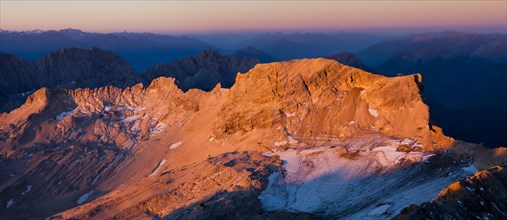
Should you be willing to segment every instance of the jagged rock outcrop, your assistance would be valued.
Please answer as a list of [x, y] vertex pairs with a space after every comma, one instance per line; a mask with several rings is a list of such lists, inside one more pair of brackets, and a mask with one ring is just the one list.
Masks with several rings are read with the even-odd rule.
[[15, 56], [8, 54], [0, 54], [0, 111], [7, 111], [17, 106], [14, 102], [21, 99], [25, 99], [28, 94], [43, 87], [54, 89], [95, 88], [110, 85], [122, 87], [133, 85], [133, 71], [128, 63], [113, 53], [96, 48], [86, 49], [68, 48], [70, 49], [61, 49], [55, 52], [45, 56], [38, 60], [34, 61], [27, 61]]
[[456, 182], [450, 185], [445, 189], [441, 191], [437, 198], [430, 202], [419, 205], [412, 205], [404, 210], [394, 219], [505, 219], [507, 216], [507, 171], [506, 166], [497, 166], [486, 170], [478, 172], [473, 176], [464, 180]]

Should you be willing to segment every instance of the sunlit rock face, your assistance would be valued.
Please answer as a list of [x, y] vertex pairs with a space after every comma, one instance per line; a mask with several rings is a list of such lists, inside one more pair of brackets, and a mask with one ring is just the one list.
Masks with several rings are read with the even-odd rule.
[[186, 92], [179, 89], [172, 78], [157, 78], [146, 87], [140, 84], [122, 89], [110, 86], [93, 89], [59, 90], [41, 89], [30, 95], [20, 108], [0, 115], [0, 166], [5, 167], [0, 174], [0, 184], [2, 188], [0, 214], [12, 218], [46, 217], [94, 219], [113, 218], [180, 218], [184, 219], [207, 218], [304, 218], [319, 217], [362, 218], [392, 217], [409, 204], [425, 202], [438, 195], [439, 188], [470, 174], [470, 153], [440, 153], [447, 148], [463, 144], [445, 136], [439, 128], [429, 123], [429, 111], [421, 95], [421, 75], [415, 75], [390, 78], [376, 75], [326, 59], [304, 59], [292, 61], [257, 65], [246, 74], [237, 75], [235, 84], [229, 89], [216, 87], [209, 92], [192, 89]]
[[238, 75], [235, 85], [231, 88], [229, 97], [222, 108], [214, 134], [218, 136], [225, 136], [239, 132], [248, 132], [254, 129], [271, 129], [270, 138], [280, 143], [287, 143], [294, 139], [307, 145], [318, 144], [335, 139], [347, 139], [362, 134], [379, 133], [398, 138], [413, 138], [422, 144], [420, 148], [428, 151], [446, 148], [452, 143], [452, 139], [443, 136], [439, 128], [429, 124], [429, 110], [422, 99], [420, 87], [422, 82], [421, 76], [417, 75], [389, 78], [373, 74], [326, 59], [306, 59], [287, 62], [258, 65], [246, 74]]

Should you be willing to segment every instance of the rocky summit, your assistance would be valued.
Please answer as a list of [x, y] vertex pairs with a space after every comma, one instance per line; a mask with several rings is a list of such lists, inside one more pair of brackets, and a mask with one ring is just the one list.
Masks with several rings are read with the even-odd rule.
[[[502, 163], [504, 151], [494, 152], [477, 145], [460, 142], [444, 135], [440, 128], [431, 123], [429, 110], [422, 95], [423, 80], [420, 74], [392, 77], [377, 75], [327, 59], [319, 58], [259, 64], [244, 74], [235, 74], [235, 83], [229, 88], [221, 88], [220, 84], [207, 91], [196, 89], [180, 90], [174, 78], [158, 77], [147, 86], [139, 84], [123, 88], [111, 86], [72, 89], [42, 88], [29, 95], [22, 106], [0, 115], [0, 202], [0, 215], [4, 219], [35, 218], [68, 219], [100, 219], [113, 218], [128, 219], [151, 218], [178, 219], [300, 219], [323, 218], [364, 219], [392, 218], [399, 214], [406, 215], [422, 208], [403, 209], [412, 204], [421, 204], [437, 197], [444, 186], [466, 178], [478, 171], [488, 168], [487, 155], [496, 155], [495, 162]], [[180, 63], [221, 59], [210, 52]], [[248, 61], [229, 61], [234, 67]], [[490, 196], [483, 199], [493, 200], [498, 197]], [[493, 215], [500, 217], [501, 211]]]

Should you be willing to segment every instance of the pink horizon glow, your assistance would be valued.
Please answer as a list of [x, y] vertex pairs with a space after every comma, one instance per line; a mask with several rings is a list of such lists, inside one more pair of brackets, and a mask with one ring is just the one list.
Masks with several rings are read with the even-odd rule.
[[44, 30], [74, 28], [95, 32], [119, 32], [123, 31], [140, 32], [179, 33], [271, 31], [321, 31], [344, 30], [374, 30], [421, 29], [425, 30], [438, 29], [480, 29], [505, 32], [507, 28], [507, 1], [192, 1], [186, 2], [178, 1], [32, 1], [0, 1], [0, 28], [10, 30], [27, 30], [40, 29]]

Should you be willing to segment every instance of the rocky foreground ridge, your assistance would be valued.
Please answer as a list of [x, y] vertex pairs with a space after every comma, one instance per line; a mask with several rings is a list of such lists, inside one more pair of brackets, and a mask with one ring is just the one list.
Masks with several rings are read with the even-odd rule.
[[92, 89], [110, 85], [120, 88], [130, 87], [138, 83], [149, 85], [153, 79], [163, 76], [175, 78], [176, 85], [184, 91], [193, 88], [210, 91], [220, 82], [223, 87], [230, 88], [234, 83], [235, 77], [238, 72], [244, 73], [261, 61], [270, 62], [275, 60], [266, 54], [254, 48], [250, 47], [237, 51], [231, 55], [223, 56], [218, 52], [210, 50], [202, 51], [194, 57], [187, 57], [168, 63], [161, 63], [149, 68], [143, 73], [135, 74], [130, 65], [120, 57], [111, 52], [97, 48], [84, 49], [74, 48], [65, 48], [49, 54], [35, 61], [29, 61], [10, 54], [0, 54], [0, 112], [7, 112], [19, 107], [30, 94], [43, 87], [50, 89], [65, 89], [88, 88]]
[[459, 181], [452, 184], [439, 193], [438, 197], [431, 201], [420, 205], [412, 205], [401, 211], [400, 215], [394, 219], [443, 219], [447, 218], [460, 219], [505, 219], [507, 216], [507, 173], [506, 166], [496, 166], [489, 169], [478, 172], [474, 175], [464, 180]]
[[[193, 89], [184, 92], [177, 87], [174, 79], [162, 77], [153, 80], [147, 88], [140, 84], [125, 89], [109, 86], [92, 89], [59, 90], [41, 89], [33, 93], [20, 108], [0, 115], [0, 204], [0, 215], [7, 219], [37, 217], [100, 219], [112, 217], [125, 218], [151, 217], [172, 219], [213, 218], [304, 218], [330, 216], [346, 218], [365, 218], [392, 217], [411, 203], [422, 203], [434, 197], [430, 192], [439, 193], [437, 187], [451, 183], [467, 175], [474, 160], [474, 153], [440, 153], [456, 146], [469, 146], [445, 136], [437, 126], [430, 124], [430, 113], [421, 95], [422, 79], [418, 74], [391, 78], [373, 74], [326, 59], [305, 59], [286, 62], [259, 64], [245, 74], [237, 75], [235, 84], [229, 89], [216, 87], [210, 92]], [[321, 192], [307, 191], [323, 186], [335, 195], [331, 197], [319, 197]], [[309, 195], [302, 192], [312, 193], [317, 199], [309, 204], [297, 199]], [[343, 192], [353, 192], [361, 200], [356, 200]], [[397, 196], [416, 199], [393, 199]], [[346, 212], [339, 207], [352, 207]], [[436, 166], [441, 171], [433, 172]]]

